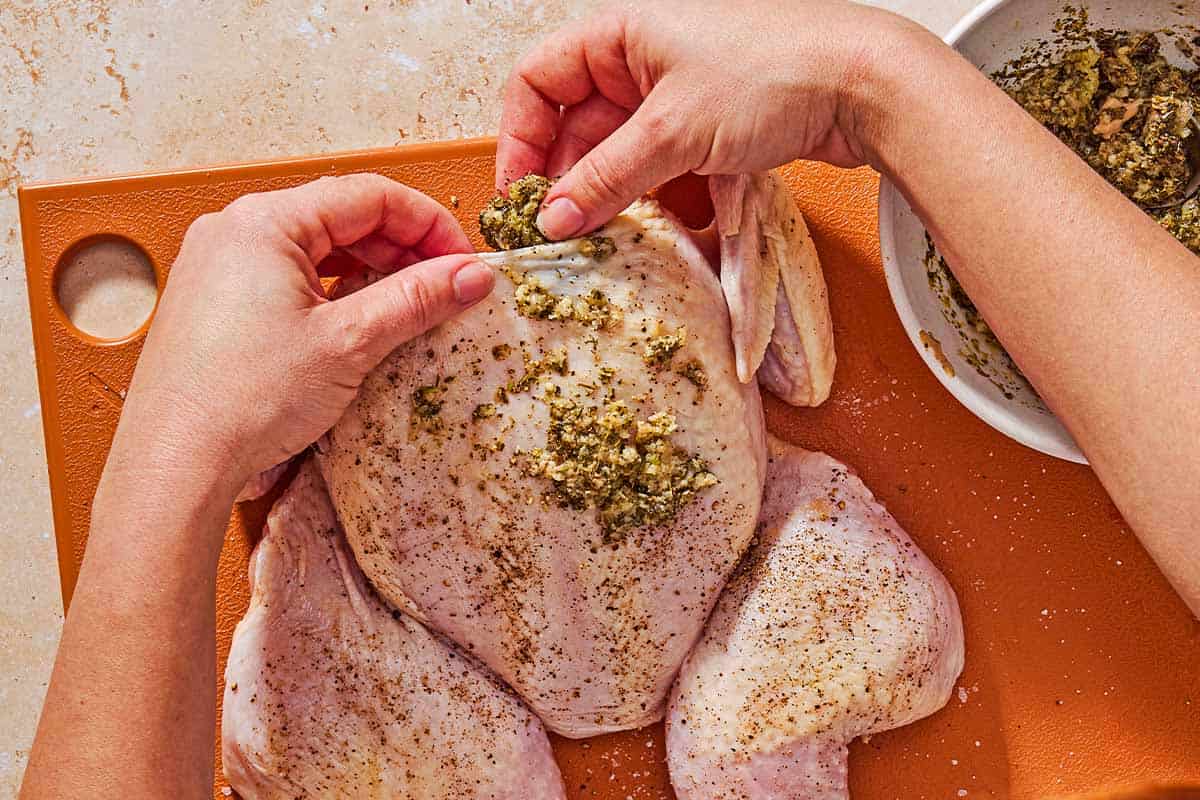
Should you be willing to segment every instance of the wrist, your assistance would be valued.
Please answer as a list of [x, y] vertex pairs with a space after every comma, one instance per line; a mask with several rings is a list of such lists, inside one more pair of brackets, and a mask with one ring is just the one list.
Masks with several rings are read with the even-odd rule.
[[134, 564], [189, 563], [197, 576], [206, 576], [215, 571], [224, 539], [223, 535], [239, 486], [227, 472], [180, 462], [187, 454], [180, 450], [145, 452], [115, 441], [92, 502], [92, 515], [86, 561], [112, 565], [121, 563], [122, 569], [136, 571]]
[[140, 413], [133, 404], [124, 410], [105, 465], [100, 487], [120, 487], [123, 496], [130, 487], [150, 502], [156, 497], [165, 497], [168, 502], [190, 503], [197, 508], [207, 504], [227, 515], [237, 494], [250, 476], [231, 449], [222, 447], [217, 437], [206, 434], [203, 427], [195, 424], [195, 416], [179, 409], [152, 415]]
[[120, 497], [122, 506], [136, 506], [150, 512], [163, 503], [198, 513], [209, 509], [214, 516], [226, 517], [246, 479], [223, 462], [213, 459], [178, 440], [172, 442], [145, 440], [134, 442], [115, 440], [106, 462], [97, 491], [97, 500]]
[[935, 105], [948, 103], [946, 77], [960, 68], [975, 72], [974, 68], [928, 30], [914, 23], [898, 19], [864, 42], [842, 81], [840, 109], [845, 116], [841, 123], [849, 138], [858, 146], [861, 159], [879, 172], [890, 174], [899, 159], [897, 145], [903, 140], [906, 130], [914, 126], [921, 128], [929, 123], [928, 115], [936, 112]]
[[136, 375], [122, 412], [110, 454], [109, 465], [139, 470], [150, 468], [162, 475], [179, 475], [216, 490], [233, 486], [233, 496], [253, 474], [253, 470], [243, 463], [242, 450], [236, 446], [236, 435], [230, 428], [228, 414], [222, 412], [219, 405], [193, 399], [194, 392], [182, 391], [171, 385], [139, 385]]

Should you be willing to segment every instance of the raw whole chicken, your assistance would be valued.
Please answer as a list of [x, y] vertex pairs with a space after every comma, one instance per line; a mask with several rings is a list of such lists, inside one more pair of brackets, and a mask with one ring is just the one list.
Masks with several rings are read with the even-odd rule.
[[948, 582], [846, 466], [826, 456], [773, 441], [758, 535], [754, 545], [725, 589], [699, 643], [687, 658], [673, 691], [667, 719], [667, 760], [679, 800], [842, 800], [847, 797], [847, 744], [854, 738], [902, 726], [933, 713], [946, 703], [964, 663], [963, 633], [956, 598]]
[[807, 306], [785, 334], [809, 329], [817, 347], [782, 341], [774, 359], [806, 397], [819, 401], [827, 394], [833, 359], [823, 281], [816, 261], [790, 258], [813, 247], [791, 197], [773, 176], [713, 179], [723, 268], [720, 282], [692, 233], [650, 199], [637, 202], [593, 237], [488, 255], [501, 275], [490, 299], [394, 352], [364, 383], [357, 399], [321, 445], [318, 460], [359, 565], [385, 599], [444, 634], [496, 671], [554, 732], [575, 738], [643, 726], [661, 719], [671, 682], [755, 529], [765, 470], [765, 429], [754, 374], [772, 342], [777, 303], [785, 307], [791, 294], [778, 292], [780, 272]]
[[[400, 680], [378, 661], [389, 646], [433, 673], [457, 663], [492, 709], [465, 740], [439, 732], [410, 745], [427, 766], [436, 760], [436, 744], [453, 743], [454, 774], [479, 793], [438, 794], [398, 772], [374, 773], [378, 785], [435, 797], [562, 796], [541, 729], [507, 695], [486, 693], [472, 658], [487, 666], [553, 731], [573, 738], [640, 727], [669, 713], [669, 764], [680, 798], [844, 798], [846, 743], [855, 736], [917, 720], [942, 705], [962, 662], [961, 622], [950, 587], [853, 475], [824, 456], [779, 450], [771, 466], [757, 382], [792, 405], [818, 405], [829, 395], [835, 361], [826, 289], [814, 247], [799, 211], [776, 174], [711, 177], [714, 225], [691, 231], [652, 200], [640, 200], [590, 238], [547, 244], [529, 222], [511, 239], [520, 249], [484, 255], [500, 272], [494, 294], [480, 305], [393, 352], [365, 381], [356, 400], [315, 450], [320, 476], [308, 464], [275, 512], [276, 528], [300, 506], [321, 523], [299, 526], [334, 554], [346, 592], [328, 591], [327, 605], [344, 615], [370, 595], [371, 618], [391, 623], [387, 644], [358, 627], [306, 628], [275, 607], [256, 601], [235, 637], [230, 682], [274, 681], [308, 663], [314, 674], [299, 690], [312, 708], [333, 701], [319, 724], [346, 728], [345, 741], [383, 725], [402, 739], [436, 700], [466, 720], [455, 695], [422, 698], [400, 719], [368, 696], [378, 682]], [[242, 688], [226, 697], [224, 735], [231, 783], [302, 795], [297, 783], [261, 783], [303, 774], [308, 795], [360, 792], [362, 754], [324, 761], [298, 725], [248, 705]], [[352, 705], [343, 705], [321, 637], [339, 658], [366, 647]], [[257, 557], [256, 587], [265, 586], [261, 571], [288, 551], [273, 527]], [[480, 784], [471, 784], [486, 737], [497, 742], [497, 760]], [[368, 752], [373, 765], [405, 758], [387, 735]], [[541, 199], [515, 186], [501, 217], [517, 206], [535, 211]], [[469, 658], [457, 656], [421, 625], [447, 638]]]
[[369, 587], [349, 552], [316, 467], [308, 460], [271, 511], [266, 531], [251, 559], [252, 600], [249, 611], [237, 627], [227, 666], [222, 725], [225, 778], [244, 800], [296, 798], [407, 798], [425, 800], [519, 800], [564, 797], [562, 783], [543, 727], [518, 700], [478, 666], [415, 621], [386, 607]]

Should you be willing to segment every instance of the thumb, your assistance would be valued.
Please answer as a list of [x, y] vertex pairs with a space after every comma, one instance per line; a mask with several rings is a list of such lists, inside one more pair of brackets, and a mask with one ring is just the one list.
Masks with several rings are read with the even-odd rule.
[[334, 344], [340, 351], [364, 358], [372, 368], [395, 348], [470, 307], [488, 295], [494, 284], [493, 269], [472, 254], [453, 254], [423, 261], [390, 274], [345, 297], [319, 307], [316, 312], [329, 316], [340, 340]]
[[558, 240], [584, 234], [606, 223], [651, 189], [687, 171], [693, 166], [688, 159], [686, 136], [666, 104], [655, 101], [661, 85], [652, 92], [627, 121], [574, 165], [549, 191], [537, 220], [538, 226], [549, 239]]

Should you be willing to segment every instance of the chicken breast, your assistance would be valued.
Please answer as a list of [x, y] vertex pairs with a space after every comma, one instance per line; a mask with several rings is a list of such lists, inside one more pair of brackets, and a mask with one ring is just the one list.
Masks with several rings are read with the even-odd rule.
[[760, 525], [754, 545], [726, 587], [697, 647], [688, 657], [672, 693], [667, 720], [667, 759], [675, 791], [681, 800], [835, 800], [847, 797], [847, 744], [856, 737], [895, 728], [927, 716], [945, 704], [964, 663], [963, 631], [956, 598], [949, 584], [860, 481], [836, 460], [773, 441]]
[[227, 781], [246, 800], [313, 798], [409, 798], [413, 800], [517, 800], [564, 797], [561, 779], [543, 728], [512, 693], [500, 687], [482, 668], [416, 622], [389, 609], [368, 586], [345, 542], [318, 470], [310, 460], [306, 462], [271, 512], [264, 536], [251, 558], [252, 597], [249, 612], [236, 628], [227, 667], [222, 724], [222, 754]]
[[486, 255], [501, 272], [494, 295], [470, 311], [394, 352], [364, 383], [358, 398], [322, 445], [319, 460], [358, 563], [382, 595], [476, 655], [518, 692], [551, 730], [573, 738], [642, 726], [661, 718], [672, 679], [754, 531], [765, 470], [765, 431], [757, 387], [737, 380], [728, 317], [717, 278], [686, 230], [652, 201], [640, 201], [604, 228], [602, 236]]

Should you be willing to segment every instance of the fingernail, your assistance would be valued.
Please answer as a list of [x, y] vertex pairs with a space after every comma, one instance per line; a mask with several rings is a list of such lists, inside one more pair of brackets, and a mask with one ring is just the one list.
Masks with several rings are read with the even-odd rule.
[[575, 235], [581, 231], [585, 222], [583, 213], [574, 201], [567, 197], [559, 197], [541, 210], [536, 220], [536, 224], [546, 237], [553, 240], [561, 240]]
[[494, 282], [493, 269], [478, 260], [469, 262], [458, 269], [452, 279], [455, 296], [458, 303], [465, 306], [473, 304], [487, 295], [492, 289]]

